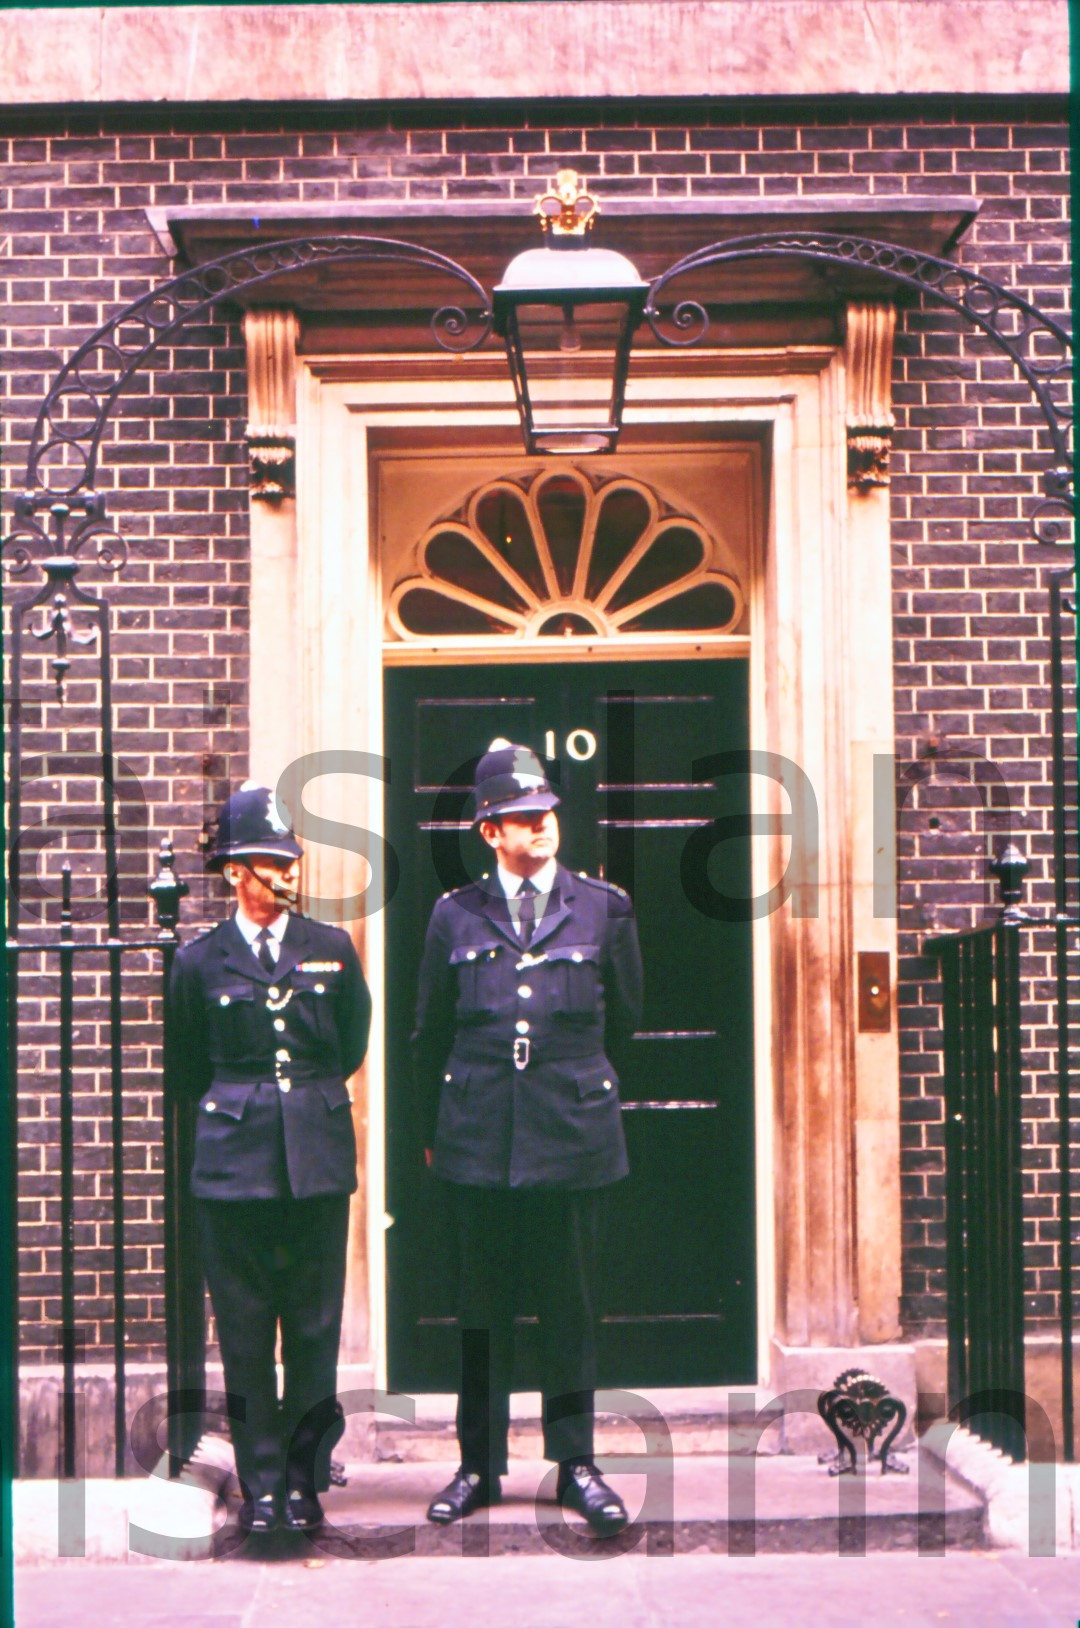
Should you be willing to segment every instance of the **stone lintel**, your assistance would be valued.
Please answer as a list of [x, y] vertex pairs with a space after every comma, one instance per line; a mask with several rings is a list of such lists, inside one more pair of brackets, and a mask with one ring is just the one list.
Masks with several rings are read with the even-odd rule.
[[777, 0], [554, 0], [525, 6], [508, 0], [458, 0], [454, 4], [422, 3], [23, 8], [0, 13], [0, 99], [9, 106], [78, 103], [169, 103], [475, 100], [728, 97], [941, 95], [950, 97], [1068, 94], [1068, 0]]

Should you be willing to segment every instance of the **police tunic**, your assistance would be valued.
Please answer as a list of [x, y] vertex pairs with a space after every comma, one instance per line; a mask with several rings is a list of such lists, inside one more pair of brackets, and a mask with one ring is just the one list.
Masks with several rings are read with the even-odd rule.
[[264, 969], [232, 918], [177, 951], [170, 986], [170, 1017], [181, 1086], [197, 1103], [192, 1190], [198, 1198], [234, 1200], [349, 1193], [356, 1189], [356, 1148], [346, 1083], [365, 1055], [372, 1004], [352, 941], [342, 929], [290, 915], [273, 971]]
[[[170, 980], [167, 1031], [170, 1080], [195, 1106], [192, 1190], [197, 1198], [205, 1272], [214, 1309], [227, 1393], [243, 1401], [243, 1417], [230, 1420], [238, 1475], [250, 1498], [279, 1493], [285, 1482], [307, 1491], [327, 1486], [330, 1445], [342, 1434], [335, 1382], [346, 1264], [349, 1195], [356, 1187], [356, 1151], [346, 1079], [364, 1060], [372, 1004], [353, 944], [343, 930], [290, 915], [273, 970], [263, 968], [232, 918], [178, 951]], [[279, 1327], [285, 1380], [279, 1406], [275, 1356]]]
[[526, 950], [522, 946], [499, 884], [472, 884], [443, 896], [433, 908], [420, 971], [414, 1058], [426, 1144], [434, 1147], [433, 1171], [450, 1182], [475, 1186], [588, 1188], [607, 1185], [628, 1174], [620, 1110], [618, 1065], [641, 1012], [642, 963], [631, 902], [624, 890], [559, 866], [550, 900]]

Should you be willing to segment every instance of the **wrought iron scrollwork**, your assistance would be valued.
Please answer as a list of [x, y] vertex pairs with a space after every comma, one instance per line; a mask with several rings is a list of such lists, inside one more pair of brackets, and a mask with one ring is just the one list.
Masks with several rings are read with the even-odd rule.
[[336, 235], [285, 240], [242, 249], [184, 272], [141, 296], [96, 330], [61, 369], [47, 393], [32, 432], [27, 465], [27, 491], [69, 496], [93, 485], [102, 435], [112, 410], [134, 372], [183, 325], [220, 302], [286, 273], [324, 265], [346, 263], [410, 267], [441, 275], [465, 286], [475, 298], [475, 310], [456, 303], [442, 306], [431, 319], [433, 338], [443, 348], [463, 352], [481, 345], [491, 331], [491, 297], [475, 277], [456, 261], [431, 249], [390, 238]]
[[[819, 1394], [818, 1411], [837, 1442], [837, 1449], [819, 1456], [819, 1462], [829, 1464], [829, 1474], [835, 1476], [857, 1472], [857, 1440], [866, 1441], [867, 1457], [879, 1460], [882, 1473], [909, 1474], [909, 1466], [889, 1451], [907, 1419], [907, 1409], [902, 1400], [892, 1395], [882, 1381], [857, 1368], [851, 1368], [838, 1375], [833, 1388]], [[878, 1437], [887, 1427], [891, 1427], [879, 1449], [875, 1444]]]
[[[22, 494], [15, 501], [16, 522], [13, 530], [0, 546], [0, 553], [10, 553], [4, 564], [13, 577], [23, 577], [34, 562], [44, 571], [44, 579], [35, 590], [16, 598], [11, 605], [12, 627], [16, 637], [24, 624], [35, 644], [56, 646], [49, 665], [56, 683], [58, 701], [62, 701], [72, 650], [97, 644], [102, 636], [104, 600], [83, 590], [76, 581], [81, 566], [80, 555], [91, 548], [96, 565], [112, 576], [122, 570], [128, 556], [127, 544], [108, 520], [102, 495], [91, 491], [65, 500], [55, 500], [44, 494]], [[72, 619], [72, 609], [81, 607], [91, 616], [90, 631], [79, 634]], [[38, 627], [30, 626], [30, 615], [48, 603], [50, 609]], [[15, 695], [20, 691], [16, 672]]]
[[1019, 295], [973, 270], [909, 248], [854, 236], [828, 233], [793, 232], [761, 234], [706, 245], [676, 262], [652, 281], [644, 315], [658, 341], [678, 347], [699, 343], [709, 331], [709, 315], [699, 300], [665, 300], [670, 286], [679, 279], [714, 266], [755, 259], [786, 258], [870, 271], [949, 307], [974, 325], [1008, 356], [1030, 386], [1045, 419], [1053, 451], [1053, 463], [1043, 476], [1043, 497], [1031, 518], [1031, 533], [1038, 542], [1060, 541], [1075, 510], [1074, 469], [1070, 441], [1072, 414], [1069, 396], [1072, 339], [1067, 329]]
[[53, 595], [53, 615], [44, 629], [35, 631], [35, 639], [54, 639], [58, 648], [52, 666], [61, 700], [71, 645], [93, 642], [72, 632], [68, 602], [96, 605], [103, 603], [75, 586], [76, 567], [70, 564], [92, 545], [96, 565], [112, 575], [122, 571], [128, 559], [128, 545], [107, 519], [104, 496], [93, 489], [102, 438], [112, 412], [135, 372], [185, 324], [222, 301], [285, 273], [328, 264], [354, 263], [418, 268], [463, 284], [474, 304], [444, 304], [431, 317], [432, 338], [443, 348], [457, 353], [477, 348], [489, 336], [492, 320], [490, 296], [477, 279], [457, 262], [431, 249], [389, 238], [337, 235], [280, 241], [237, 251], [178, 275], [130, 303], [89, 336], [60, 369], [44, 399], [31, 435], [24, 490], [14, 498], [14, 525], [0, 546], [9, 575], [21, 578], [35, 562], [47, 573], [41, 592], [12, 606], [21, 615]]
[[[23, 576], [35, 560], [45, 568], [48, 559], [55, 557], [78, 558], [89, 545], [93, 545], [95, 564], [110, 574], [119, 574], [128, 560], [127, 543], [109, 522], [103, 494], [88, 490], [61, 500], [41, 491], [18, 494], [14, 500], [15, 523], [11, 532], [0, 543], [0, 554], [10, 553], [4, 564], [11, 576]], [[47, 515], [52, 526], [42, 520]]]

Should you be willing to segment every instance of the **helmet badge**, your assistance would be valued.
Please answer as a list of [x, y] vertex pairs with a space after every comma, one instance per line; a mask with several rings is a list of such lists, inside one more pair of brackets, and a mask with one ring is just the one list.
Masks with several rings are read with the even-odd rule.
[[273, 791], [268, 795], [267, 812], [267, 820], [272, 829], [279, 833], [287, 834], [289, 830], [288, 824], [283, 821], [278, 811], [277, 800]]

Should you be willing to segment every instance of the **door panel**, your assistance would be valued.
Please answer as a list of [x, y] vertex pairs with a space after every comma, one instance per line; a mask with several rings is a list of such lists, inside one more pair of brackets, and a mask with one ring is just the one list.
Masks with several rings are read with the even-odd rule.
[[[424, 1169], [413, 1110], [408, 1051], [418, 966], [428, 914], [438, 893], [486, 870], [489, 851], [471, 829], [462, 829], [475, 761], [497, 734], [555, 754], [548, 769], [560, 792], [561, 861], [626, 886], [635, 900], [645, 968], [645, 1012], [621, 1089], [632, 1175], [610, 1191], [601, 1281], [599, 1339], [602, 1384], [627, 1386], [744, 1383], [755, 1377], [752, 1006], [750, 924], [716, 899], [749, 897], [748, 775], [741, 769], [710, 782], [694, 781], [694, 760], [747, 749], [748, 735], [747, 663], [733, 660], [387, 670], [388, 832], [401, 858], [401, 883], [387, 911], [387, 1154], [390, 1383], [409, 1391], [456, 1389], [459, 1358], [454, 1316], [454, 1252], [440, 1184]], [[533, 1389], [535, 1330], [524, 1277], [516, 1384]]]

